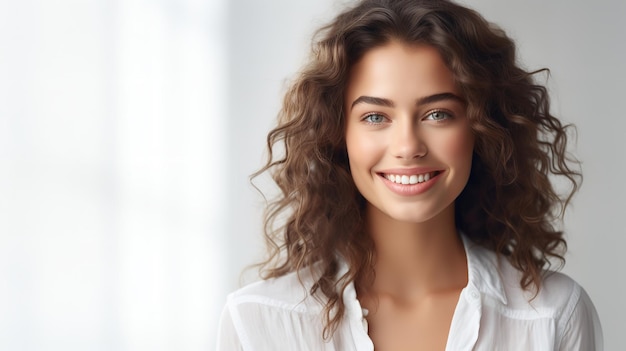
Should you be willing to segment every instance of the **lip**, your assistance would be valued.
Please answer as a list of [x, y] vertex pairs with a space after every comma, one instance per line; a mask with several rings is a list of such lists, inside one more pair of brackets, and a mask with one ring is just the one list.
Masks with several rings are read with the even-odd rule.
[[[424, 193], [437, 183], [444, 171], [444, 170], [436, 168], [421, 168], [399, 169], [390, 169], [376, 173], [385, 185], [395, 194], [403, 196], [415, 196]], [[415, 184], [400, 184], [390, 181], [384, 176], [385, 174], [404, 175], [408, 175], [428, 173], [431, 172], [439, 172], [437, 175], [424, 182]]]

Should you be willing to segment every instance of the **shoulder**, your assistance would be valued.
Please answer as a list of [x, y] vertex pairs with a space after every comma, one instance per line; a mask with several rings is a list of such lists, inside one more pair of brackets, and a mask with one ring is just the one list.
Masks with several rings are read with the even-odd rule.
[[507, 257], [503, 255], [498, 255], [494, 252], [477, 244], [470, 244], [468, 248], [468, 259], [470, 263], [470, 274], [477, 285], [482, 292], [492, 296], [509, 309], [543, 311], [552, 314], [567, 314], [569, 310], [578, 303], [584, 290], [575, 280], [563, 273], [548, 270], [543, 273], [541, 285], [538, 291], [533, 288], [523, 289], [520, 284], [523, 273], [512, 265]]
[[302, 349], [302, 345], [315, 343], [322, 331], [323, 325], [320, 317], [323, 306], [320, 300], [310, 295], [310, 288], [315, 281], [314, 276], [309, 269], [305, 269], [300, 274], [292, 273], [276, 278], [256, 282], [246, 286], [230, 294], [223, 312], [222, 317], [218, 345], [222, 345], [219, 350], [234, 350], [238, 349], [253, 350], [293, 350]]
[[601, 326], [597, 312], [592, 301], [582, 286], [569, 276], [561, 272], [549, 271], [544, 272], [541, 285], [538, 291], [533, 289], [525, 290], [519, 285], [522, 274], [519, 270], [512, 266], [506, 257], [496, 258], [503, 289], [505, 296], [506, 304], [499, 307], [500, 311], [506, 311], [507, 316], [527, 320], [540, 320], [551, 321], [554, 329], [554, 340], [558, 350], [603, 350], [603, 339]]
[[582, 291], [582, 287], [573, 279], [564, 273], [553, 271], [545, 271], [538, 292], [533, 286], [528, 289], [523, 289], [520, 284], [522, 276], [522, 272], [512, 266], [508, 259], [504, 258], [499, 259], [501, 270], [503, 287], [510, 305], [515, 308], [521, 308], [524, 306], [534, 309], [540, 309], [547, 308], [555, 313], [567, 315], [569, 310], [579, 301]]
[[566, 274], [560, 272], [549, 270], [544, 271], [542, 276], [541, 285], [538, 290], [531, 286], [527, 290], [521, 287], [521, 281], [523, 273], [512, 265], [507, 257], [497, 255], [491, 251], [485, 249], [496, 264], [496, 271], [499, 276], [501, 288], [505, 296], [506, 304], [510, 309], [521, 310], [532, 310], [553, 318], [566, 318], [581, 301], [581, 297], [584, 291], [581, 286], [576, 281]]
[[603, 335], [600, 320], [592, 300], [584, 289], [573, 279], [565, 274], [557, 272], [546, 272], [542, 285], [535, 300], [529, 301], [532, 306], [538, 305], [542, 308], [548, 309], [551, 305], [554, 310], [556, 333], [556, 338], [559, 350], [603, 350]]
[[552, 271], [544, 272], [539, 290], [522, 288], [520, 284], [523, 273], [512, 265], [507, 258], [483, 247], [469, 243], [468, 248], [468, 257], [470, 280], [482, 294], [482, 324], [491, 326], [491, 330], [498, 329], [497, 338], [516, 341], [519, 348], [519, 335], [533, 335], [524, 342], [534, 345], [523, 349], [535, 349], [541, 345], [555, 345], [555, 350], [603, 350], [603, 342], [601, 326], [595, 307], [584, 289], [574, 279], [563, 273]]
[[541, 285], [538, 290], [532, 287], [528, 289], [523, 289], [520, 284], [522, 276], [522, 272], [515, 268], [505, 256], [498, 259], [502, 283], [508, 303], [507, 304], [510, 308], [519, 309], [527, 309], [536, 311], [540, 311], [553, 318], [565, 321], [570, 317], [575, 309], [583, 304], [590, 303], [589, 299], [581, 285], [569, 276], [560, 272], [549, 270], [544, 271], [542, 276]]
[[286, 309], [296, 312], [318, 311], [321, 307], [320, 303], [310, 295], [310, 290], [315, 281], [315, 273], [308, 269], [305, 269], [299, 273], [293, 272], [283, 276], [255, 282], [235, 291], [229, 295], [227, 303], [231, 307], [248, 304], [254, 304]]

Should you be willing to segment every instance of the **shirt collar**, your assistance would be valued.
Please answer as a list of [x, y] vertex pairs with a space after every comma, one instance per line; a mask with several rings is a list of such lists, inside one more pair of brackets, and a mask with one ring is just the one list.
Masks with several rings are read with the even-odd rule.
[[[480, 245], [475, 243], [461, 233], [461, 236], [466, 253], [468, 268], [468, 287], [473, 287], [482, 293], [497, 299], [503, 304], [507, 304], [506, 294], [501, 275], [500, 262], [497, 255], [492, 251]], [[361, 307], [357, 299], [354, 282], [350, 282], [343, 294], [343, 298], [347, 308], [355, 313], [361, 313]], [[348, 266], [345, 260], [341, 258], [339, 260], [339, 269], [337, 277], [340, 277], [348, 271]]]
[[464, 235], [461, 235], [464, 244], [468, 266], [468, 286], [473, 286], [482, 293], [493, 297], [497, 299], [503, 304], [507, 305], [507, 300], [504, 285], [502, 280], [500, 262], [498, 255], [494, 252], [472, 241]]

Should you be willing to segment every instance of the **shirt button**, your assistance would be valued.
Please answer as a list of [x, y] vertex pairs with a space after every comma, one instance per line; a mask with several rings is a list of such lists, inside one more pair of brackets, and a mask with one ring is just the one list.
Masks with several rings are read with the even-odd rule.
[[470, 293], [471, 298], [474, 299], [478, 299], [480, 296], [478, 292], [473, 290]]

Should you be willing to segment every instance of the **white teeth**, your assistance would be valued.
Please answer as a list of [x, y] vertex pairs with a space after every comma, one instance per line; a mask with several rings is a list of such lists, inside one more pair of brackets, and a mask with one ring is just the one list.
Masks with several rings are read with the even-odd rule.
[[429, 173], [414, 175], [400, 175], [386, 174], [385, 177], [390, 181], [398, 184], [409, 185], [425, 182], [431, 179], [436, 174], [433, 172]]

